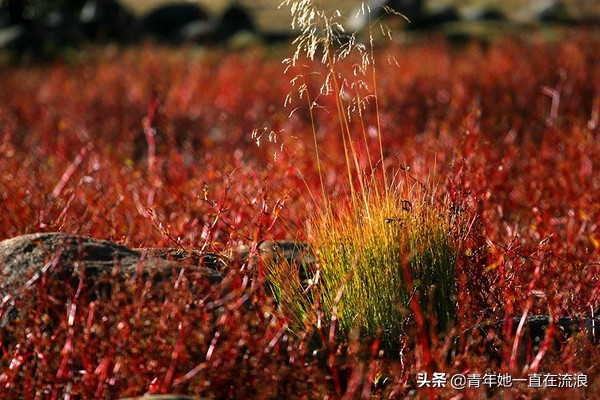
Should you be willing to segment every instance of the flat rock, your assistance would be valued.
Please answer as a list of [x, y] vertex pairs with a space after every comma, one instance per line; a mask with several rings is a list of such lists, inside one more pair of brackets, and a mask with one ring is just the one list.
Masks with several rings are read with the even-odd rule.
[[[261, 243], [258, 247], [257, 251], [259, 256], [263, 262], [278, 263], [285, 261], [290, 265], [298, 264], [304, 267], [308, 267], [316, 262], [316, 258], [310, 250], [308, 245], [302, 242], [290, 241], [276, 241], [268, 240]], [[251, 249], [247, 246], [240, 246], [236, 251], [233, 262], [240, 263], [246, 262], [250, 255]]]
[[166, 4], [155, 9], [143, 18], [142, 23], [142, 28], [145, 33], [157, 38], [177, 43], [187, 40], [182, 30], [191, 23], [208, 20], [208, 14], [199, 4], [185, 3], [175, 3], [173, 4]]
[[82, 278], [87, 291], [93, 294], [100, 287], [109, 291], [112, 281], [123, 281], [140, 277], [156, 279], [167, 279], [184, 269], [206, 278], [210, 285], [219, 284], [223, 279], [223, 275], [218, 271], [224, 267], [225, 259], [213, 253], [189, 254], [171, 249], [147, 249], [140, 251], [130, 249], [112, 242], [62, 233], [36, 233], [16, 237], [0, 242], [0, 327], [10, 324], [18, 315], [16, 307], [25, 296], [30, 296], [41, 281], [48, 280], [69, 283], [75, 288]]
[[[515, 317], [508, 321], [498, 320], [477, 325], [465, 331], [457, 338], [457, 342], [464, 340], [470, 341], [474, 337], [484, 338], [487, 355], [501, 363], [504, 356], [503, 351], [507, 343], [515, 343], [518, 328], [521, 322], [521, 317]], [[600, 308], [591, 314], [578, 317], [559, 317], [554, 320], [555, 329], [551, 342], [551, 348], [559, 349], [566, 345], [571, 339], [576, 338], [582, 339], [585, 344], [597, 345], [600, 341]], [[546, 337], [546, 333], [552, 323], [550, 315], [529, 315], [523, 322], [523, 326], [517, 350], [517, 358], [521, 364], [529, 358], [535, 357]], [[506, 323], [510, 323], [510, 327], [506, 327]]]
[[[183, 265], [198, 265], [198, 269], [214, 282], [221, 281], [221, 275], [217, 270], [223, 267], [225, 259], [213, 253], [206, 253], [202, 256], [199, 252], [189, 253], [176, 249], [148, 249], [134, 250], [109, 241], [60, 233], [37, 233], [20, 236], [0, 242], [0, 264], [2, 280], [0, 284], [0, 294], [4, 295], [6, 287], [21, 283], [32, 283], [40, 274], [58, 270], [69, 273], [74, 273], [85, 265], [87, 275], [94, 277], [96, 274], [112, 270], [117, 265], [123, 274], [134, 274], [142, 263], [146, 270], [157, 271], [178, 267], [179, 262]], [[24, 277], [29, 277], [27, 282]]]

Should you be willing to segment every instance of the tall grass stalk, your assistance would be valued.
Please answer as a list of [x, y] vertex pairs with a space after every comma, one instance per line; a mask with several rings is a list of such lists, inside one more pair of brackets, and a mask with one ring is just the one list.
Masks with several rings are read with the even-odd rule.
[[[359, 142], [350, 125], [352, 118], [358, 118], [364, 127], [363, 112], [373, 99], [377, 111], [376, 79], [375, 60], [371, 35], [368, 46], [358, 41], [355, 33], [346, 32], [342, 23], [342, 14], [338, 11], [327, 12], [312, 1], [306, 0], [298, 1], [286, 0], [280, 6], [290, 6], [292, 15], [292, 27], [300, 29], [300, 33], [293, 43], [297, 47], [292, 57], [284, 60], [287, 72], [291, 69], [299, 69], [298, 74], [290, 81], [296, 86], [300, 97], [305, 98], [312, 123], [312, 131], [318, 170], [322, 185], [323, 198], [327, 200], [326, 189], [322, 182], [322, 174], [314, 112], [320, 107], [317, 100], [321, 97], [333, 96], [335, 103], [337, 119], [339, 123], [351, 201], [362, 200], [363, 205], [369, 205], [365, 203], [366, 175], [360, 166], [357, 146]], [[317, 96], [312, 96], [308, 89], [307, 76], [317, 74], [313, 69], [306, 73], [303, 66], [304, 62], [312, 63], [319, 62], [327, 69]], [[344, 76], [339, 72], [338, 63], [346, 59], [355, 60], [353, 76]], [[369, 165], [372, 171], [374, 163], [369, 152], [369, 145], [367, 137], [363, 128], [362, 143], [368, 155]], [[377, 134], [379, 138], [379, 161], [383, 161], [384, 155], [379, 118], [378, 115]], [[385, 163], [381, 162], [381, 171], [387, 188], [386, 170]], [[368, 7], [364, 4], [360, 12], [369, 12]], [[373, 88], [367, 84], [369, 75], [373, 82]], [[291, 93], [286, 100], [286, 105], [291, 101]]]
[[[292, 27], [301, 30], [294, 42], [296, 48], [293, 56], [283, 61], [287, 71], [299, 71], [290, 82], [296, 86], [300, 98], [306, 101], [311, 121], [316, 160], [324, 204], [316, 208], [309, 222], [309, 238], [311, 247], [319, 262], [313, 271], [300, 271], [287, 265], [271, 265], [269, 275], [276, 297], [291, 319], [291, 326], [300, 329], [324, 319], [347, 334], [357, 328], [362, 334], [381, 337], [388, 346], [394, 347], [403, 331], [405, 322], [410, 313], [411, 301], [415, 295], [424, 309], [434, 309], [431, 317], [443, 325], [454, 316], [454, 268], [456, 256], [450, 233], [449, 209], [445, 202], [434, 197], [435, 189], [426, 185], [409, 185], [409, 179], [389, 182], [385, 159], [377, 85], [377, 74], [372, 26], [367, 27], [368, 44], [360, 43], [356, 33], [347, 33], [341, 22], [343, 17], [339, 11], [328, 12], [320, 7], [320, 2], [308, 0], [286, 0], [281, 5], [291, 7]], [[347, 198], [330, 198], [324, 183], [315, 113], [320, 106], [316, 100], [333, 95], [335, 111], [339, 124], [349, 191]], [[375, 114], [379, 159], [372, 159], [365, 115], [369, 111]], [[308, 76], [313, 80], [319, 63], [326, 68], [318, 94], [310, 93]], [[352, 63], [352, 76], [344, 76], [340, 63], [346, 59]], [[403, 274], [407, 263], [414, 291], [409, 290]], [[369, 170], [361, 166], [359, 151], [364, 148]], [[367, 13], [371, 22], [369, 6], [363, 4], [360, 12]], [[354, 132], [353, 118], [358, 120], [359, 132]], [[291, 102], [291, 93], [286, 100], [286, 105]]]

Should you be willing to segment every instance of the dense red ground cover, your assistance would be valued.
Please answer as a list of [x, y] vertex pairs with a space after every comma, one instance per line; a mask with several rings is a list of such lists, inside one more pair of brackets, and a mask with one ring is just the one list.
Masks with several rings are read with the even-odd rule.
[[[41, 65], [2, 66], [0, 84], [0, 239], [37, 231], [63, 231], [113, 240], [131, 246], [181, 246], [227, 252], [240, 243], [249, 244], [269, 238], [305, 240], [305, 221], [320, 193], [309, 117], [302, 100], [294, 99], [291, 108], [282, 107], [295, 71], [284, 76], [280, 56], [261, 48], [239, 52], [172, 50], [149, 46], [139, 49], [104, 49]], [[587, 314], [600, 303], [600, 41], [591, 33], [575, 33], [555, 43], [508, 39], [489, 45], [471, 44], [455, 47], [439, 39], [415, 45], [400, 45], [378, 50], [380, 112], [388, 167], [398, 170], [409, 168], [413, 176], [424, 183], [430, 177], [439, 182], [438, 192], [450, 195], [457, 209], [474, 218], [457, 271], [460, 283], [458, 332], [489, 318], [509, 318], [529, 313], [549, 313], [555, 316]], [[165, 284], [166, 301], [149, 298], [135, 302], [144, 287], [123, 287], [110, 304], [80, 305], [73, 322], [46, 329], [32, 307], [29, 328], [17, 332], [18, 343], [2, 347], [0, 362], [0, 390], [10, 398], [61, 397], [68, 392], [83, 398], [110, 398], [154, 392], [183, 392], [222, 397], [316, 397], [348, 391], [349, 398], [369, 393], [400, 398], [414, 392], [416, 374], [427, 370], [454, 373], [497, 371], [524, 377], [532, 371], [587, 374], [589, 389], [571, 389], [567, 397], [597, 396], [600, 392], [600, 348], [582, 336], [557, 349], [545, 341], [540, 350], [521, 360], [511, 360], [512, 345], [520, 336], [510, 335], [500, 344], [499, 359], [488, 355], [483, 338], [460, 342], [451, 359], [446, 356], [455, 332], [430, 337], [430, 362], [410, 339], [399, 355], [381, 356], [354, 342], [340, 347], [334, 363], [313, 352], [307, 340], [286, 335], [278, 318], [259, 308], [249, 312], [232, 303], [217, 317], [209, 311], [190, 307], [194, 293]], [[324, 97], [316, 121], [326, 185], [332, 196], [348, 190], [337, 117]], [[488, 391], [488, 395], [563, 395], [558, 390], [518, 388]], [[455, 390], [420, 390], [416, 394], [453, 397]], [[259, 147], [250, 132], [266, 127]], [[307, 74], [308, 86], [319, 87], [319, 77]], [[374, 115], [366, 114], [367, 132], [375, 125]], [[351, 61], [340, 65], [340, 72], [351, 71]], [[267, 140], [270, 131], [277, 132], [277, 143]], [[47, 294], [58, 289], [57, 283], [48, 283]], [[320, 71], [321, 65], [307, 65], [310, 71]], [[89, 334], [92, 324], [103, 334]], [[325, 354], [337, 353], [331, 342]], [[335, 374], [343, 376], [336, 387]], [[366, 354], [356, 363], [356, 353]]]

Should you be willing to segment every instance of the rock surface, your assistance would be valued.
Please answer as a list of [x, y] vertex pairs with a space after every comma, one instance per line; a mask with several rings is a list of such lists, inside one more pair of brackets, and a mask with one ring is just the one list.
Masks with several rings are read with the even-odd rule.
[[[280, 263], [285, 260], [289, 265], [297, 264], [305, 268], [315, 264], [316, 258], [305, 243], [290, 241], [273, 241], [269, 240], [263, 242], [259, 245], [257, 253], [262, 262], [271, 263]], [[252, 250], [246, 246], [240, 246], [235, 252], [233, 262], [241, 264], [247, 261]]]
[[[76, 289], [82, 280], [87, 292], [91, 293], [92, 299], [96, 291], [110, 292], [111, 284], [115, 281], [122, 282], [140, 277], [145, 279], [166, 280], [183, 270], [203, 277], [211, 286], [227, 282], [226, 276], [230, 267], [242, 268], [247, 265], [251, 252], [249, 247], [239, 247], [231, 259], [212, 252], [189, 251], [173, 248], [155, 248], [131, 249], [112, 242], [62, 233], [35, 233], [20, 236], [0, 242], [0, 326], [5, 326], [15, 319], [18, 314], [17, 306], [24, 297], [35, 293], [36, 285], [43, 281], [52, 281], [63, 282]], [[288, 241], [265, 241], [258, 248], [256, 261], [260, 260], [265, 263], [284, 262], [302, 267], [301, 272], [317, 261], [305, 244]]]
[[[457, 338], [457, 342], [464, 340], [468, 341], [477, 336], [483, 338], [489, 356], [495, 358], [498, 362], [502, 362], [504, 356], [503, 351], [508, 343], [514, 343], [516, 339], [518, 328], [521, 322], [521, 317], [515, 317], [506, 321], [501, 320], [480, 324], [469, 329]], [[600, 309], [589, 315], [578, 317], [559, 317], [554, 320], [555, 326], [550, 348], [559, 349], [563, 347], [573, 338], [583, 339], [583, 343], [589, 343], [596, 344], [600, 343]], [[530, 315], [524, 321], [517, 350], [517, 358], [522, 362], [535, 356], [546, 339], [547, 332], [553, 322], [549, 315]]]
[[81, 25], [82, 31], [85, 37], [95, 40], [119, 40], [128, 41], [133, 40], [136, 36], [136, 20], [134, 16], [121, 6], [117, 0], [87, 0], [81, 8], [78, 18]]
[[[81, 267], [85, 266], [87, 276], [94, 278], [97, 274], [109, 271], [117, 265], [123, 274], [131, 274], [136, 273], [141, 265], [145, 268], [154, 271], [166, 270], [179, 265], [175, 262], [188, 261], [181, 265], [203, 264], [199, 268], [212, 281], [217, 282], [221, 281], [221, 275], [218, 271], [226, 260], [213, 253], [206, 253], [203, 257], [198, 253], [189, 254], [175, 249], [143, 249], [139, 251], [130, 249], [112, 242], [62, 233], [36, 233], [20, 236], [0, 242], [0, 262], [2, 279], [0, 286], [3, 295], [6, 287], [21, 283], [32, 283], [43, 273], [57, 272], [71, 274], [76, 273]], [[31, 276], [27, 282], [23, 282], [24, 276]]]
[[206, 22], [208, 19], [208, 14], [198, 4], [184, 3], [179, 4], [167, 4], [157, 8], [152, 11], [142, 19], [142, 25], [144, 33], [154, 37], [176, 43], [184, 42], [191, 37], [186, 37], [187, 26], [200, 22]]
[[47, 280], [63, 282], [76, 288], [82, 279], [88, 293], [93, 294], [101, 289], [110, 292], [110, 285], [114, 280], [121, 281], [138, 277], [157, 279], [169, 278], [183, 269], [199, 274], [212, 285], [219, 284], [223, 279], [223, 275], [218, 271], [224, 268], [226, 260], [222, 257], [213, 253], [199, 254], [189, 254], [175, 250], [148, 249], [140, 251], [133, 250], [112, 242], [61, 233], [38, 233], [20, 236], [0, 242], [0, 327], [10, 324], [18, 315], [16, 307], [26, 296], [30, 296], [40, 282]]

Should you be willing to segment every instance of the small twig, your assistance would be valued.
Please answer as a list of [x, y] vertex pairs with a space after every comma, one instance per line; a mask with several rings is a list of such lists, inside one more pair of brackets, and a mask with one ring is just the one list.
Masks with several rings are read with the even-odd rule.
[[147, 113], [142, 122], [143, 128], [144, 133], [146, 138], [148, 149], [148, 169], [151, 174], [156, 174], [156, 148], [155, 139], [156, 131], [153, 125], [157, 110], [159, 106], [159, 102], [156, 93], [153, 93], [151, 96], [150, 102], [147, 109]]
[[83, 161], [87, 155], [93, 148], [93, 144], [89, 144], [82, 147], [76, 157], [62, 175], [60, 180], [54, 188], [50, 195], [54, 198], [58, 198], [68, 182], [77, 169]]

